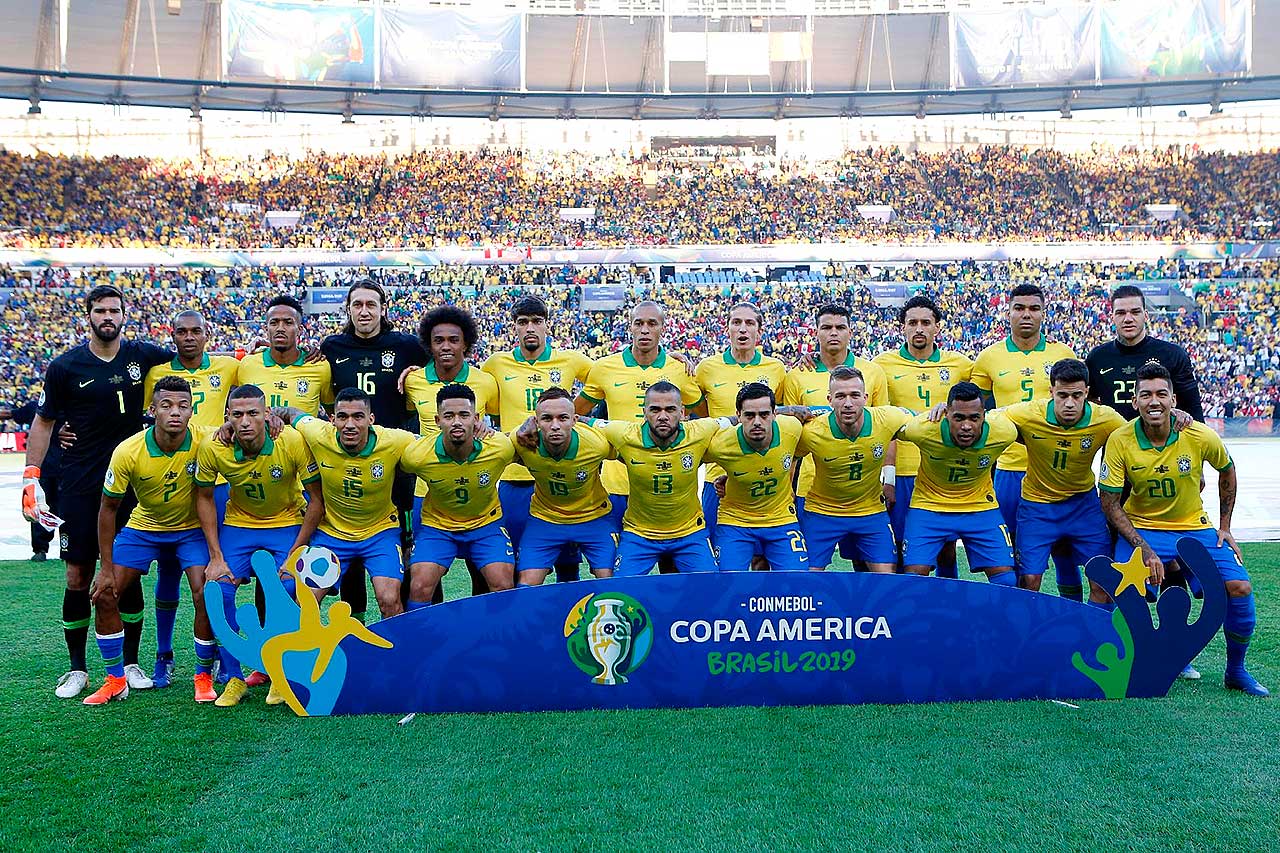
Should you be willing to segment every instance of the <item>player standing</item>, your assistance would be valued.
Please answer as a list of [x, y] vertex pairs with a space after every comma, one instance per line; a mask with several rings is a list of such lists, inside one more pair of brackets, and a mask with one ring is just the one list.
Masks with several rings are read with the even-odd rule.
[[[196, 512], [194, 474], [200, 437], [189, 426], [193, 398], [187, 381], [177, 377], [164, 377], [155, 384], [151, 409], [156, 425], [125, 440], [113, 452], [104, 478], [103, 497], [97, 518], [101, 567], [94, 582], [96, 637], [107, 670], [103, 685], [83, 701], [87, 705], [99, 705], [129, 696], [123, 661], [124, 629], [118, 601], [126, 589], [139, 584], [152, 562], [172, 558], [187, 575], [195, 608], [194, 638], [196, 665], [193, 696], [198, 703], [216, 700], [211, 674], [217, 646], [203, 601], [204, 573], [209, 557]], [[118, 526], [118, 514], [128, 491], [133, 490], [138, 502], [123, 529]]]
[[[89, 341], [55, 358], [46, 371], [42, 401], [28, 437], [22, 496], [23, 515], [32, 521], [49, 512], [39, 485], [40, 471], [48, 450], [55, 422], [64, 422], [77, 438], [62, 454], [57, 512], [62, 519], [60, 550], [67, 567], [62, 609], [63, 630], [71, 667], [59, 680], [55, 693], [60, 698], [74, 698], [87, 687], [86, 646], [91, 614], [90, 587], [99, 553], [97, 519], [102, 497], [102, 484], [113, 449], [143, 428], [145, 377], [150, 367], [171, 361], [175, 353], [149, 344], [120, 338], [125, 322], [123, 294], [117, 288], [105, 285], [93, 288], [83, 300], [90, 328]], [[124, 623], [124, 669], [127, 682], [134, 690], [153, 686], [137, 663], [144, 608], [141, 584], [123, 586], [117, 607]], [[128, 503], [118, 515], [121, 525], [127, 519]]]
[[[1178, 404], [1170, 371], [1158, 364], [1144, 364], [1135, 373], [1135, 402], [1140, 416], [1114, 432], [1106, 444], [1101, 470], [1102, 508], [1123, 541], [1116, 545], [1115, 560], [1126, 563], [1140, 555], [1154, 584], [1164, 579], [1164, 562], [1177, 560], [1176, 542], [1183, 537], [1192, 538], [1205, 546], [1221, 573], [1229, 597], [1223, 629], [1228, 654], [1224, 685], [1257, 697], [1270, 694], [1245, 668], [1245, 658], [1257, 621], [1250, 579], [1231, 531], [1238, 482], [1235, 466], [1220, 437], [1204, 424], [1194, 423], [1181, 432], [1173, 430], [1172, 408]], [[1206, 514], [1200, 492], [1203, 465], [1207, 462], [1219, 471], [1219, 527], [1215, 531]], [[1127, 485], [1131, 491], [1122, 505], [1121, 494]]]
[[292, 407], [308, 415], [318, 416], [322, 405], [333, 401], [331, 369], [324, 359], [308, 360], [306, 352], [300, 348], [300, 338], [304, 327], [305, 317], [302, 304], [289, 295], [279, 295], [269, 301], [265, 316], [265, 334], [269, 347], [261, 353], [247, 356], [239, 363], [237, 377], [239, 383], [257, 385], [267, 396], [269, 408]]

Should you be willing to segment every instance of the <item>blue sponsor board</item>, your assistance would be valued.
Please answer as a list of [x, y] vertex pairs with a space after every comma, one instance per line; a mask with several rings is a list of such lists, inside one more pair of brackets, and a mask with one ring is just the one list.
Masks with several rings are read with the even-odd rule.
[[799, 572], [672, 575], [559, 584], [469, 598], [388, 619], [367, 628], [352, 619], [345, 603], [334, 603], [324, 623], [313, 597], [303, 594], [301, 607], [287, 596], [270, 557], [255, 555], [254, 565], [267, 597], [266, 625], [260, 625], [250, 604], [238, 610], [244, 636], [231, 631], [218, 607], [209, 610], [219, 640], [242, 660], [271, 674], [300, 715], [425, 712], [471, 712], [926, 702], [982, 700], [1113, 698], [1163, 696], [1182, 669], [1221, 627], [1226, 605], [1225, 585], [1203, 546], [1183, 539], [1178, 553], [1205, 586], [1203, 606], [1193, 621], [1187, 592], [1171, 588], [1160, 597], [1158, 628], [1144, 597], [1146, 571], [1139, 556], [1123, 565], [1101, 556], [1088, 563], [1087, 575], [1112, 592], [1119, 606], [1115, 614], [1044, 594], [981, 583], [899, 575]]

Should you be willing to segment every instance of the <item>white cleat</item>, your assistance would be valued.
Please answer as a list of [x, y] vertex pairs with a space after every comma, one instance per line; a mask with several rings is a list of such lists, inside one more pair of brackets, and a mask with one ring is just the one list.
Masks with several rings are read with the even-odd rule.
[[131, 664], [124, 667], [125, 677], [129, 688], [133, 690], [140, 690], [153, 688], [155, 686], [152, 678], [146, 675], [138, 664]]
[[1201, 673], [1190, 664], [1188, 664], [1180, 673], [1178, 677], [1183, 680], [1196, 681], [1200, 680], [1202, 678]]
[[76, 697], [88, 688], [88, 677], [87, 672], [79, 670], [71, 670], [59, 678], [55, 690], [55, 695], [59, 698], [67, 699]]

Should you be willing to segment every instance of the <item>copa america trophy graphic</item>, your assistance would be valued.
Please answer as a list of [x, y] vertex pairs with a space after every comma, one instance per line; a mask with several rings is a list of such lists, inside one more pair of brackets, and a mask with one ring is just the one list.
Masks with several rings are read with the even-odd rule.
[[590, 652], [603, 671], [592, 680], [597, 684], [614, 685], [627, 682], [626, 677], [616, 671], [617, 663], [626, 657], [630, 649], [632, 638], [630, 622], [622, 617], [618, 610], [625, 602], [616, 598], [600, 598], [593, 601], [597, 612], [588, 625], [588, 643]]

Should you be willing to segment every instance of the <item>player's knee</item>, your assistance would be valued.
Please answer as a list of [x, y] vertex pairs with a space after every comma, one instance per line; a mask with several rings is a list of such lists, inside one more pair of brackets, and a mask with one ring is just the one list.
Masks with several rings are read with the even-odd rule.
[[510, 571], [491, 570], [486, 572], [486, 581], [491, 591], [500, 591], [514, 589], [514, 579]]
[[68, 589], [80, 591], [89, 589], [93, 571], [82, 565], [69, 562], [65, 563], [65, 582]]
[[1226, 582], [1226, 587], [1229, 597], [1246, 597], [1252, 594], [1252, 589], [1251, 582], [1247, 580], [1234, 580]]

